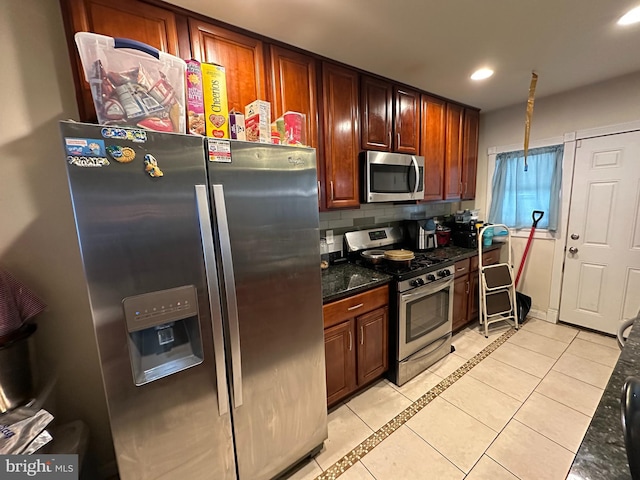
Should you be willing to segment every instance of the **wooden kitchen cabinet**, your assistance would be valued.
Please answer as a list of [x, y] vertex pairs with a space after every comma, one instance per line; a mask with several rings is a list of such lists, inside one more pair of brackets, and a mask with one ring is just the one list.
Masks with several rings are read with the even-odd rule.
[[359, 206], [359, 178], [358, 157], [360, 149], [359, 110], [359, 91], [358, 72], [329, 62], [322, 62], [322, 113], [323, 137], [324, 185], [322, 185], [327, 208], [351, 208]]
[[395, 152], [414, 155], [418, 155], [420, 136], [420, 93], [414, 90], [396, 86], [394, 88], [394, 130], [393, 147]]
[[424, 157], [425, 165], [425, 171], [424, 186], [425, 190], [424, 201], [438, 201], [444, 199], [444, 181], [446, 133], [446, 101], [426, 95], [421, 95], [421, 116], [420, 155]]
[[461, 198], [462, 150], [462, 140], [464, 108], [456, 104], [447, 103], [446, 110], [446, 136], [445, 159], [444, 190], [444, 200], [453, 200]]
[[[130, 38], [150, 45], [161, 51], [179, 56], [181, 52], [179, 50], [178, 16], [170, 10], [136, 0], [61, 0], [61, 4], [69, 48], [79, 111], [80, 120], [87, 122], [98, 122], [89, 85], [84, 78], [84, 74], [73, 36], [76, 32], [85, 31], [115, 37]], [[189, 32], [182, 32], [188, 37]]]
[[383, 286], [351, 297], [324, 305], [323, 314], [325, 329], [325, 347], [327, 390], [327, 404], [331, 406], [384, 374], [388, 368], [388, 286]]
[[469, 278], [470, 259], [466, 258], [455, 263], [454, 268], [454, 301], [452, 325], [452, 329], [453, 331], [457, 330], [467, 323], [467, 316], [469, 293], [470, 289]]
[[465, 108], [464, 114], [463, 131], [462, 176], [461, 174], [462, 188], [462, 200], [471, 200], [475, 199], [478, 152], [479, 126], [479, 111], [473, 109]]
[[272, 109], [272, 116], [274, 120], [278, 118], [288, 111], [295, 111], [306, 115], [306, 144], [314, 148], [318, 147], [317, 69], [315, 58], [275, 45], [269, 45], [271, 82], [269, 99]]
[[370, 76], [362, 75], [361, 80], [362, 147], [364, 149], [403, 153], [417, 155], [419, 150], [420, 130], [420, 92], [395, 85], [390, 82]]
[[[472, 321], [477, 321], [479, 317], [479, 288], [478, 265], [478, 256], [476, 255], [455, 263], [453, 323], [452, 328], [454, 332], [460, 329]], [[483, 265], [491, 265], [499, 263], [500, 257], [500, 247], [483, 253]]]
[[356, 318], [357, 336], [358, 340], [357, 353], [357, 381], [358, 385], [364, 385], [379, 377], [388, 370], [388, 307], [383, 307]]
[[393, 118], [393, 89], [391, 83], [374, 77], [363, 75], [360, 82], [361, 92], [362, 138], [362, 148], [367, 150], [392, 151], [393, 144], [392, 140]]
[[324, 330], [325, 346], [326, 370], [327, 396], [327, 403], [330, 405], [335, 403], [355, 390], [356, 386], [356, 352], [354, 348], [354, 342], [353, 321], [347, 321]]
[[193, 57], [201, 62], [214, 63], [225, 67], [228, 104], [229, 111], [234, 109], [244, 114], [246, 105], [258, 99], [266, 100], [266, 80], [263, 42], [256, 38], [247, 36], [225, 29], [213, 24], [190, 18], [189, 27]]

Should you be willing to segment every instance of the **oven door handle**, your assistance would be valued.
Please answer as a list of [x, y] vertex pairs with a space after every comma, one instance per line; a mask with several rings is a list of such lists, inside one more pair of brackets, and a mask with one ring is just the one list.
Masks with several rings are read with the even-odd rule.
[[416, 157], [412, 155], [411, 159], [414, 167], [415, 175], [415, 187], [413, 192], [415, 196], [416, 193], [417, 194], [419, 187], [419, 168]]
[[435, 282], [424, 287], [418, 288], [417, 291], [410, 291], [413, 293], [403, 293], [400, 295], [401, 301], [405, 302], [410, 300], [411, 298], [424, 296], [436, 293], [446, 288], [450, 288], [452, 282], [448, 276], [442, 283]]

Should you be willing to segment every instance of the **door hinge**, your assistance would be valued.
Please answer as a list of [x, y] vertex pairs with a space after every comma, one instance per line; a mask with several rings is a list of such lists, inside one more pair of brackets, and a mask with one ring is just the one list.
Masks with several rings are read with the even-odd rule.
[[582, 144], [582, 141], [581, 140], [577, 140], [576, 144], [576, 148], [581, 148]]

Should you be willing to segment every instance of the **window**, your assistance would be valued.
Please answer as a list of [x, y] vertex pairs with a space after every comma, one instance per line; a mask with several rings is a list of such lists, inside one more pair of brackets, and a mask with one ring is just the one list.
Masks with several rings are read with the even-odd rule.
[[532, 212], [537, 209], [546, 212], [536, 228], [547, 229], [553, 231], [557, 231], [560, 197], [560, 189], [562, 181], [562, 170], [563, 144], [533, 149], [530, 149], [527, 156], [527, 168], [525, 169], [523, 150], [519, 151], [501, 153], [496, 156], [496, 165], [493, 179], [491, 204], [489, 212], [489, 223], [501, 223], [513, 228], [529, 228], [532, 224]]

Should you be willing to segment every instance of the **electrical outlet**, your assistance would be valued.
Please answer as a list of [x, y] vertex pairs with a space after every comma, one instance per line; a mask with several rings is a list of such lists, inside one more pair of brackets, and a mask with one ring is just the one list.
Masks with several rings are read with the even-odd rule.
[[334, 243], [334, 239], [333, 230], [326, 230], [325, 234], [326, 242], [328, 245], [332, 245]]

